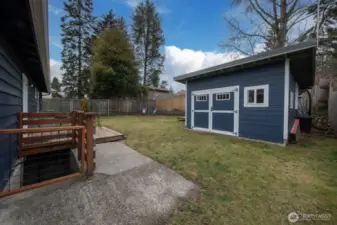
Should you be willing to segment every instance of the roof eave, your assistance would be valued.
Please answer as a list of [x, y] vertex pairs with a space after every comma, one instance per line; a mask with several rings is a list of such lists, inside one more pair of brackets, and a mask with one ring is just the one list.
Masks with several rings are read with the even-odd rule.
[[37, 49], [40, 59], [43, 75], [45, 87], [45, 91], [50, 92], [50, 80], [49, 57], [49, 46], [48, 23], [48, 0], [29, 0], [30, 12], [32, 20], [34, 33]]

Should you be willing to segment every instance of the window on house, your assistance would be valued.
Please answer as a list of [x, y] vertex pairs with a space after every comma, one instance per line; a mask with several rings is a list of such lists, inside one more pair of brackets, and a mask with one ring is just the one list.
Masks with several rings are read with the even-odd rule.
[[198, 95], [197, 94], [196, 99], [197, 102], [202, 101], [207, 101], [207, 95]]
[[269, 105], [269, 85], [261, 85], [259, 86], [244, 87], [244, 107], [268, 107]]
[[230, 100], [230, 93], [218, 93], [220, 94], [216, 94], [216, 100]]

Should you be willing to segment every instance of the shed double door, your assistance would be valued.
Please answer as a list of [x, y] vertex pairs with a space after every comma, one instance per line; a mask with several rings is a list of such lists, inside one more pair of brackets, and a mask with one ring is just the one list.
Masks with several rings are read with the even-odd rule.
[[239, 122], [238, 123], [239, 115], [239, 86], [231, 86], [233, 87], [228, 87], [198, 91], [192, 92], [192, 100], [191, 98], [192, 105], [191, 120], [192, 129], [212, 132], [224, 134], [237, 136], [239, 127], [238, 128]]

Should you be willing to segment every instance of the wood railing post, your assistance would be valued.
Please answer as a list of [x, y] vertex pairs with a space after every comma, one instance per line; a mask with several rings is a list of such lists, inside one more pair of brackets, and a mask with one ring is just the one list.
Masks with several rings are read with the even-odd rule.
[[[76, 126], [77, 124], [77, 117], [78, 113], [74, 111], [72, 113], [72, 120], [71, 122], [72, 126]], [[76, 141], [77, 137], [76, 135], [77, 131], [75, 130], [73, 130], [72, 133], [72, 140], [73, 148], [77, 147], [76, 146]]]
[[[21, 129], [23, 128], [23, 116], [21, 111], [18, 116], [18, 128]], [[19, 134], [18, 135], [18, 143], [19, 151], [21, 151], [22, 145], [22, 133], [21, 133]]]
[[[84, 152], [81, 148], [86, 146], [81, 146], [80, 143], [80, 135], [78, 134], [80, 134], [78, 131], [77, 140], [78, 140], [77, 145], [78, 152], [77, 157], [78, 155], [78, 160], [81, 160], [81, 156], [82, 152]], [[77, 124], [80, 126], [85, 124], [83, 122], [84, 118], [84, 112], [82, 111], [78, 111], [77, 114], [77, 121], [78, 119]]]
[[93, 113], [86, 113], [86, 138], [87, 150], [86, 154], [87, 164], [87, 176], [91, 176], [93, 175], [94, 165], [94, 149], [93, 151], [94, 143], [94, 126], [95, 114]]

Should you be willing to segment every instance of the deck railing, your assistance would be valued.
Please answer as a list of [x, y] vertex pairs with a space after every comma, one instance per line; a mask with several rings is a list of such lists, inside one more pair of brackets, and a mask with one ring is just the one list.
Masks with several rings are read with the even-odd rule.
[[0, 130], [0, 140], [2, 140], [0, 147], [0, 163], [5, 174], [0, 174], [0, 181], [5, 181], [0, 184], [0, 197], [9, 195], [57, 182], [67, 179], [80, 176], [92, 176], [95, 167], [94, 160], [95, 154], [93, 149], [94, 145], [94, 140], [93, 135], [95, 114], [89, 113], [77, 112], [65, 113], [20, 113], [18, 119], [19, 128], [15, 129], [6, 129]]

